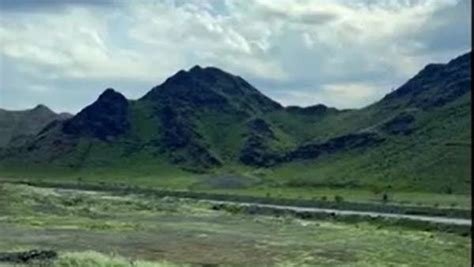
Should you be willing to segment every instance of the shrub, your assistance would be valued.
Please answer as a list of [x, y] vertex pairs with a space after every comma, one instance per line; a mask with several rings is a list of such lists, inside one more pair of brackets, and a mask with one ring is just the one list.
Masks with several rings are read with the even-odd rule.
[[336, 195], [335, 195], [334, 199], [336, 203], [340, 203], [344, 201], [344, 198], [342, 196]]
[[453, 190], [451, 186], [447, 186], [445, 189], [445, 193], [448, 194], [452, 194], [453, 192]]

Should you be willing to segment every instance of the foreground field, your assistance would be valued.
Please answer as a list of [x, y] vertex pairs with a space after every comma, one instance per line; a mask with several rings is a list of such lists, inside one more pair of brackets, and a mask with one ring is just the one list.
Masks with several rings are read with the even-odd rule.
[[301, 220], [288, 217], [274, 217], [255, 215], [233, 214], [222, 211], [213, 210], [211, 204], [171, 198], [154, 198], [135, 195], [113, 195], [108, 193], [38, 188], [21, 185], [0, 184], [0, 251], [16, 251], [34, 249], [51, 249], [59, 252], [59, 258], [49, 264], [56, 266], [469, 266], [471, 245], [469, 237], [446, 233], [420, 231], [394, 227], [384, 227], [367, 223], [350, 224], [333, 221]]

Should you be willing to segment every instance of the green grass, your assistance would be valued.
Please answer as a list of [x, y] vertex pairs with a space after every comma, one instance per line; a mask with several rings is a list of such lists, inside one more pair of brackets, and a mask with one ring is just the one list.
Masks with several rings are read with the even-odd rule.
[[272, 217], [257, 215], [234, 214], [210, 209], [210, 204], [167, 198], [163, 199], [130, 195], [111, 195], [107, 193], [93, 193], [3, 184], [0, 188], [0, 208], [3, 212], [0, 221], [0, 250], [6, 251], [23, 250], [37, 248], [58, 250], [59, 257], [54, 266], [240, 266], [463, 266], [469, 265], [471, 244], [469, 238], [447, 233], [431, 232], [367, 223], [346, 223], [328, 220], [302, 220], [289, 217]]
[[[456, 208], [471, 209], [471, 198], [470, 194], [428, 192], [420, 190], [413, 190], [410, 186], [405, 189], [390, 188], [386, 185], [373, 186], [358, 185], [353, 183], [351, 179], [347, 180], [334, 180], [318, 179], [322, 173], [316, 172], [313, 177], [311, 170], [294, 176], [294, 169], [272, 171], [264, 170], [260, 172], [235, 166], [240, 171], [246, 173], [246, 180], [252, 181], [249, 185], [241, 188], [224, 188], [207, 185], [209, 180], [217, 179], [221, 176], [230, 175], [240, 176], [239, 172], [225, 170], [211, 174], [196, 174], [188, 173], [170, 166], [154, 166], [158, 171], [152, 172], [145, 168], [142, 172], [134, 170], [125, 172], [119, 169], [85, 170], [77, 172], [71, 172], [65, 175], [62, 171], [44, 171], [40, 169], [31, 169], [31, 174], [27, 174], [23, 171], [21, 176], [17, 172], [5, 173], [1, 177], [13, 180], [18, 180], [42, 182], [81, 184], [121, 185], [170, 190], [186, 190], [198, 192], [221, 193], [235, 195], [239, 195], [288, 199], [321, 200], [333, 201], [336, 195], [341, 196], [348, 202], [359, 202], [382, 203], [383, 192], [389, 195], [388, 203], [401, 205]], [[303, 164], [298, 168], [304, 168]]]
[[[186, 188], [195, 183], [200, 175], [187, 172], [174, 165], [171, 164], [164, 160], [155, 158], [149, 155], [142, 155], [135, 157], [123, 158], [122, 162], [116, 162], [111, 166], [101, 166], [98, 159], [100, 157], [96, 155], [88, 161], [91, 163], [87, 166], [79, 168], [58, 167], [45, 166], [41, 164], [31, 164], [27, 166], [11, 165], [4, 167], [0, 166], [1, 177], [17, 179], [26, 179], [50, 181], [81, 183], [96, 183], [115, 184], [122, 183], [132, 185], [154, 186], [163, 188], [178, 189]], [[104, 148], [104, 151], [101, 157], [107, 158], [108, 153], [115, 153]]]
[[[351, 202], [357, 202], [382, 203], [383, 192], [375, 193], [371, 191], [363, 189], [349, 189], [327, 188], [323, 187], [319, 188], [296, 188], [274, 187], [259, 187], [255, 188], [242, 190], [240, 189], [213, 189], [205, 190], [206, 192], [223, 193], [233, 195], [241, 195], [265, 197], [270, 197], [280, 199], [326, 200], [329, 201], [334, 201], [335, 197], [339, 196], [343, 197], [344, 201]], [[465, 208], [470, 209], [471, 205], [470, 196], [455, 194], [442, 194], [419, 192], [402, 192], [400, 191], [394, 192], [387, 191], [389, 198], [387, 203], [394, 204], [416, 206], [441, 207], [448, 207]]]
[[355, 183], [370, 190], [375, 187], [381, 190], [389, 187], [397, 191], [411, 191], [443, 193], [449, 191], [469, 195], [471, 186], [471, 138], [470, 93], [444, 106], [425, 111], [418, 109], [411, 109], [415, 117], [414, 132], [405, 136], [392, 135], [381, 132], [380, 126], [400, 112], [404, 111], [403, 107], [396, 109], [388, 108], [382, 103], [377, 103], [364, 109], [333, 114], [324, 117], [292, 116], [283, 112], [268, 115], [270, 120], [283, 129], [298, 142], [313, 140], [325, 141], [329, 138], [363, 130], [375, 131], [383, 135], [387, 140], [381, 145], [376, 147], [349, 151], [344, 151], [328, 156], [324, 156], [314, 160], [289, 162], [267, 170], [267, 176], [278, 181], [299, 180], [303, 182], [319, 184], [344, 183]]

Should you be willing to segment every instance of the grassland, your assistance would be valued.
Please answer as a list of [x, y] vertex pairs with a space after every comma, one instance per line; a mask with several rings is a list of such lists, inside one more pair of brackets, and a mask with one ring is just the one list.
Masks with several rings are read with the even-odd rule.
[[[39, 168], [32, 168], [28, 170], [23, 170], [20, 175], [15, 171], [2, 173], [0, 180], [61, 183], [114, 185], [135, 186], [158, 189], [213, 193], [296, 200], [317, 200], [334, 201], [337, 195], [342, 197], [344, 201], [349, 202], [383, 204], [387, 204], [441, 208], [471, 209], [471, 194], [447, 192], [441, 193], [412, 190], [400, 190], [383, 187], [373, 187], [359, 186], [347, 181], [320, 181], [316, 179], [310, 180], [302, 178], [297, 180], [292, 178], [289, 174], [275, 174], [270, 170], [260, 171], [241, 169], [244, 174], [233, 174], [232, 170], [227, 172], [222, 171], [211, 174], [193, 174], [168, 166], [156, 165], [160, 170], [156, 172], [140, 171], [134, 173], [120, 170], [102, 169], [67, 172], [62, 170], [54, 171], [45, 171]], [[385, 202], [384, 195], [388, 195]]]
[[0, 184], [0, 251], [16, 251], [36, 248], [57, 250], [60, 258], [50, 264], [57, 266], [469, 266], [471, 244], [469, 238], [447, 233], [421, 231], [395, 227], [386, 227], [365, 222], [351, 224], [328, 220], [302, 220], [290, 217], [273, 217], [257, 215], [234, 214], [211, 209], [210, 204], [200, 202], [170, 198], [156, 198], [137, 195], [114, 195], [107, 193], [41, 188], [20, 185]]

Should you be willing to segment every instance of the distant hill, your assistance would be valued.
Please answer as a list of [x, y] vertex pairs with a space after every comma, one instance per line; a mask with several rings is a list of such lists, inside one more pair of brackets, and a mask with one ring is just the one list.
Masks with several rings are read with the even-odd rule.
[[52, 111], [47, 107], [43, 105], [37, 105], [35, 108], [27, 110], [17, 111], [11, 111], [3, 109], [0, 109], [0, 147], [4, 147], [8, 145], [15, 146], [21, 144], [21, 140], [34, 136], [43, 128], [48, 124], [56, 120], [64, 120], [73, 116], [71, 114], [65, 113], [58, 114]]
[[[212, 67], [196, 66], [187, 71], [181, 70], [138, 100], [129, 100], [113, 89], [106, 89], [96, 101], [71, 118], [50, 123], [35, 135], [31, 134], [21, 146], [9, 146], [3, 151], [0, 162], [0, 170], [11, 171], [13, 167], [26, 165], [39, 170], [59, 169], [68, 172], [88, 172], [112, 170], [116, 173], [125, 172], [135, 175], [159, 176], [164, 170], [177, 169], [197, 173], [254, 173], [264, 179], [274, 179], [282, 186], [334, 186], [389, 187], [443, 192], [448, 191], [469, 192], [471, 177], [470, 167], [471, 127], [471, 71], [470, 52], [444, 64], [430, 64], [402, 86], [379, 101], [363, 109], [339, 110], [321, 105], [306, 107], [284, 107], [264, 95], [242, 78]], [[7, 143], [2, 135], [2, 143]]]

